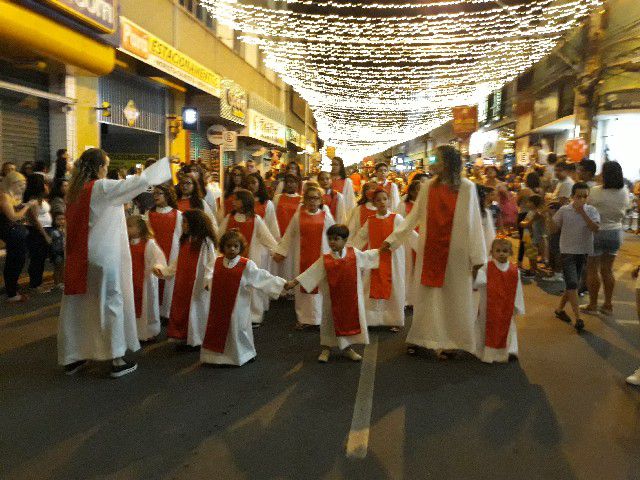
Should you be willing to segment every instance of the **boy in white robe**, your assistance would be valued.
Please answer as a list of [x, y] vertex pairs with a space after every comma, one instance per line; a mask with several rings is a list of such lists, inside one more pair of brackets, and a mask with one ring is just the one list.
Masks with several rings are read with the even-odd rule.
[[266, 270], [258, 268], [254, 262], [240, 255], [246, 246], [246, 241], [240, 232], [232, 230], [222, 236], [219, 247], [223, 255], [214, 260], [210, 270], [210, 284], [207, 288], [212, 291], [208, 320], [200, 357], [201, 362], [206, 363], [242, 366], [256, 357], [250, 311], [251, 307], [251, 290], [258, 290], [274, 299], [279, 298], [287, 281], [279, 277], [272, 275]]
[[389, 172], [389, 168], [387, 164], [383, 162], [376, 164], [375, 169], [376, 182], [388, 193], [390, 200], [390, 209], [393, 211], [397, 211], [401, 201], [398, 186], [394, 182], [390, 182], [387, 178]]
[[491, 248], [491, 258], [487, 266], [483, 266], [479, 271], [474, 282], [474, 288], [479, 290], [480, 301], [477, 325], [477, 348], [475, 353], [478, 358], [486, 363], [499, 362], [507, 362], [510, 355], [518, 356], [517, 329], [515, 319], [515, 314], [524, 315], [525, 309], [523, 290], [517, 265], [512, 264], [509, 260], [513, 253], [511, 242], [505, 238], [498, 238], [493, 241]]
[[295, 279], [287, 283], [285, 288], [291, 289], [300, 284], [309, 291], [319, 285], [323, 299], [323, 310], [320, 328], [320, 342], [323, 349], [317, 360], [323, 364], [329, 361], [331, 347], [338, 347], [346, 357], [354, 361], [359, 361], [363, 358], [351, 348], [352, 344], [369, 344], [364, 297], [364, 291], [361, 271], [379, 267], [379, 250], [372, 250], [362, 252], [346, 245], [349, 234], [348, 228], [344, 225], [335, 224], [326, 231], [331, 252], [323, 255], [309, 268]]

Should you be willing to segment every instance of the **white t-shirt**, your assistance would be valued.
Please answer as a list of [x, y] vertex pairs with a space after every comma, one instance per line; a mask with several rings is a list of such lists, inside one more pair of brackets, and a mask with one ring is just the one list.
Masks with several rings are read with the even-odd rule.
[[[553, 217], [553, 221], [560, 227], [560, 252], [563, 254], [593, 254], [594, 233], [589, 229], [585, 220], [574, 208], [572, 203], [571, 203], [560, 208]], [[595, 223], [599, 223], [600, 216], [597, 210], [592, 205], [585, 205], [584, 210], [587, 216]]]
[[567, 199], [571, 198], [571, 193], [574, 182], [569, 176], [565, 180], [559, 181], [557, 185], [553, 194], [554, 199], [559, 200], [562, 198], [567, 198]]
[[600, 224], [600, 230], [622, 230], [622, 221], [629, 206], [629, 193], [626, 187], [619, 189], [605, 189], [601, 186], [595, 186], [590, 191], [587, 203], [593, 206], [598, 210], [601, 219]]

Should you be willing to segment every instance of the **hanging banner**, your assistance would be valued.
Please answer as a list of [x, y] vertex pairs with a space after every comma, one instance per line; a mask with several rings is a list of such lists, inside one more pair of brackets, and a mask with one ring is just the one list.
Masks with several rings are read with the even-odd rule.
[[247, 126], [241, 134], [250, 137], [272, 144], [286, 148], [286, 127], [283, 125], [267, 117], [252, 109], [248, 109], [248, 121]]
[[233, 81], [225, 78], [221, 83], [222, 92], [220, 104], [220, 116], [225, 119], [230, 120], [244, 126], [246, 122], [248, 102], [246, 91]]
[[477, 106], [459, 106], [453, 108], [452, 112], [453, 114], [453, 130], [455, 135], [469, 135], [476, 131], [478, 127], [478, 110]]

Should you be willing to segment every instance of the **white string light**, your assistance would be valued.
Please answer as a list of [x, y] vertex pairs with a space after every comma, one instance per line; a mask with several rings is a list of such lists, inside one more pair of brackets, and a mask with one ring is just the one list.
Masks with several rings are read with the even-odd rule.
[[204, 5], [218, 21], [239, 31], [243, 41], [257, 45], [263, 52], [265, 65], [276, 72], [308, 102], [314, 113], [320, 136], [340, 154], [348, 163], [428, 132], [450, 119], [452, 106], [478, 103], [488, 94], [511, 80], [548, 54], [567, 31], [575, 27], [601, 0], [536, 0], [510, 5], [494, 0], [435, 0], [430, 2], [384, 3], [345, 1], [276, 0], [277, 8], [270, 8], [234, 0], [201, 0]]

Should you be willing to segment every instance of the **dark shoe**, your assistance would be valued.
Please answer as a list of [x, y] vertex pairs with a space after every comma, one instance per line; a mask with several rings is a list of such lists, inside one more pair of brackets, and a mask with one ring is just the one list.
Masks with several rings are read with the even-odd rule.
[[582, 332], [584, 329], [585, 325], [582, 319], [577, 319], [575, 324], [575, 328], [577, 332]]
[[407, 349], [407, 354], [411, 356], [416, 356], [418, 353], [418, 347], [414, 346], [408, 346]]
[[64, 372], [65, 374], [70, 376], [75, 374], [76, 373], [87, 364], [87, 360], [81, 360], [64, 366]]
[[122, 365], [117, 365], [119, 366], [113, 365], [111, 367], [111, 371], [110, 376], [113, 378], [119, 378], [133, 372], [137, 369], [137, 362], [126, 362]]
[[557, 309], [554, 313], [556, 317], [564, 322], [569, 323], [571, 323], [571, 319], [565, 311], [557, 311]]

